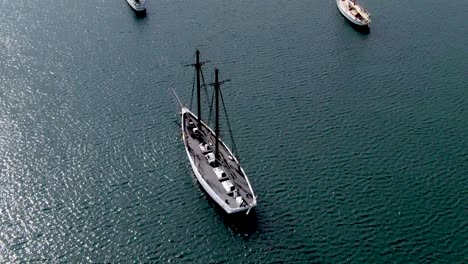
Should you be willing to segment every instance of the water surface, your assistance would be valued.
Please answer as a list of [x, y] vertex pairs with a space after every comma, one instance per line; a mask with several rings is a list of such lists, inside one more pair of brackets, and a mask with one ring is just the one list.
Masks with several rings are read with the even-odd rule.
[[[404, 1], [362, 2], [374, 17], [370, 32], [358, 32], [339, 14], [334, 1], [150, 1], [146, 17], [136, 17], [124, 1], [31, 1], [0, 2], [0, 84], [0, 262], [114, 262], [263, 263], [280, 262], [461, 263], [466, 262], [468, 243], [467, 211], [468, 161], [467, 63], [466, 2], [459, 0], [449, 1], [441, 6], [440, 1], [410, 2]], [[204, 69], [207, 80], [212, 80], [212, 68], [219, 67], [222, 78], [233, 79], [223, 90], [241, 161], [258, 196], [258, 206], [248, 218], [227, 218], [203, 192], [193, 176], [180, 139], [177, 106], [169, 89], [171, 83], [189, 105], [193, 70], [183, 65], [192, 62], [195, 48], [201, 49], [203, 59], [212, 60]]]

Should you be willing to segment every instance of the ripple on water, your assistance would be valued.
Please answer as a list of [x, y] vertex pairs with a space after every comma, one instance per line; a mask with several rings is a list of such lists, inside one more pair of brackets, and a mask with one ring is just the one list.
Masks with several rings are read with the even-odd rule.
[[[338, 13], [334, 2], [310, 3], [302, 2], [210, 2], [160, 1], [157, 8], [150, 1], [146, 18], [136, 18], [125, 3], [84, 2], [51, 4], [45, 0], [28, 3], [12, 2], [0, 16], [6, 21], [0, 28], [2, 61], [0, 98], [0, 262], [36, 261], [41, 262], [196, 262], [201, 263], [244, 262], [418, 262], [435, 260], [457, 263], [464, 259], [468, 246], [463, 185], [467, 186], [467, 148], [466, 109], [463, 94], [466, 83], [457, 51], [464, 50], [456, 20], [463, 17], [456, 0], [444, 6], [451, 15], [442, 25], [427, 25], [427, 16], [446, 17], [444, 12], [433, 13], [431, 0], [425, 5], [432, 11], [415, 13], [410, 10], [425, 8], [415, 2], [407, 2], [397, 9], [388, 4], [368, 7], [377, 18], [370, 34], [364, 35], [350, 27]], [[192, 174], [179, 137], [177, 107], [168, 88], [171, 83], [188, 101], [192, 76], [181, 66], [189, 62], [195, 46], [202, 50], [202, 57], [213, 62], [206, 65], [207, 81], [212, 79], [212, 67], [219, 67], [223, 78], [233, 79], [223, 89], [241, 160], [258, 196], [259, 205], [247, 219], [226, 217], [202, 190]], [[383, 10], [392, 10], [407, 22], [393, 20]]]

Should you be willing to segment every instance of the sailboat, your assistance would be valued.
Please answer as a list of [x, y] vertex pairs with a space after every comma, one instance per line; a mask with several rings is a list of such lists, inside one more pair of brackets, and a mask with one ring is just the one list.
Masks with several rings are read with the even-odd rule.
[[219, 114], [220, 98], [224, 106], [220, 87], [223, 83], [230, 80], [219, 81], [219, 70], [215, 68], [215, 78], [214, 83], [210, 84], [214, 89], [215, 113], [215, 126], [214, 130], [206, 123], [201, 119], [201, 78], [205, 79], [202, 74], [202, 67], [206, 62], [200, 62], [200, 52], [196, 49], [196, 62], [190, 65], [195, 67], [197, 95], [197, 116], [187, 107], [182, 104], [179, 98], [173, 89], [175, 95], [181, 107], [181, 120], [182, 138], [191, 167], [198, 181], [206, 192], [227, 214], [231, 214], [243, 212], [249, 213], [252, 208], [257, 204], [256, 197], [248, 178], [238, 159], [231, 150], [220, 137]]
[[370, 18], [370, 14], [360, 6], [361, 5], [356, 4], [356, 0], [336, 0], [337, 6], [341, 14], [351, 22], [359, 26], [368, 26], [371, 21]]
[[145, 0], [127, 0], [127, 3], [131, 6], [134, 11], [138, 13], [142, 13], [146, 12]]

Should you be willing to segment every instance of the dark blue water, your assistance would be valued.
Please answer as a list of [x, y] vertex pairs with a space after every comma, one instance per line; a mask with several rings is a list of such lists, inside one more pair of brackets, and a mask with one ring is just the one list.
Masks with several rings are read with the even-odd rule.
[[[466, 16], [468, 9], [467, 1], [362, 1], [374, 18], [369, 32], [355, 30], [339, 13], [333, 0], [327, 1], [147, 1], [147, 17], [137, 17], [124, 1], [32, 1], [1, 1], [0, 27], [0, 262], [67, 262], [290, 263], [364, 263], [467, 263], [468, 250], [467, 199], [468, 176], [467, 43]], [[200, 48], [203, 59], [212, 60], [205, 68], [207, 80], [212, 80], [212, 68], [219, 67], [222, 78], [233, 79], [223, 89], [241, 160], [258, 197], [258, 206], [249, 217], [227, 217], [202, 191], [192, 174], [180, 137], [177, 106], [169, 88], [172, 84], [186, 103], [190, 102], [193, 73], [185, 64], [193, 62], [194, 48]]]

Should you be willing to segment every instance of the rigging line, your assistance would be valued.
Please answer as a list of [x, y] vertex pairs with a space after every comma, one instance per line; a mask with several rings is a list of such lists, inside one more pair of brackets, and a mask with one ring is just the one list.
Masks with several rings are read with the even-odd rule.
[[[194, 72], [193, 82], [192, 83], [192, 87], [190, 103], [190, 109], [192, 109], [194, 93], [195, 82], [196, 74], [196, 69]], [[196, 53], [194, 53], [193, 55], [192, 53], [191, 61], [193, 61], [196, 55]], [[193, 66], [193, 64], [186, 64], [183, 66]]]
[[212, 112], [213, 106], [213, 104], [215, 96], [214, 95], [214, 91], [213, 94], [212, 99], [210, 105], [208, 118], [207, 122], [208, 122], [207, 124], [211, 125], [211, 119], [213, 115], [213, 110]]
[[234, 138], [231, 125], [227, 112], [224, 99], [222, 93], [223, 92], [220, 92], [221, 98], [221, 100], [223, 107], [226, 119], [229, 131], [229, 132], [233, 147], [232, 150], [237, 157], [239, 157], [237, 151], [237, 149]]
[[207, 105], [209, 101], [209, 97], [208, 92], [206, 86], [208, 85], [206, 85], [204, 76], [202, 68], [200, 66], [200, 70], [203, 84], [201, 85], [204, 87], [205, 91], [206, 99], [205, 98], [205, 102]]
[[191, 97], [190, 104], [190, 109], [192, 109], [193, 99], [194, 95], [195, 83], [196, 77], [196, 73], [194, 73], [194, 75], [192, 85]]

